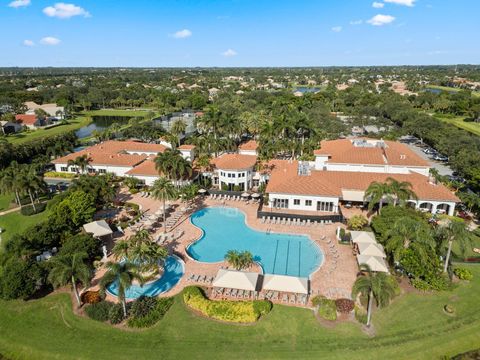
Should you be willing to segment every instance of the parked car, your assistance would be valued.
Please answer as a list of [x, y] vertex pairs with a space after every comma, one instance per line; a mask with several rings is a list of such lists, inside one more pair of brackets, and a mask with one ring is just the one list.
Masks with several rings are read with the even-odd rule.
[[435, 149], [431, 148], [427, 148], [423, 150], [424, 153], [429, 154], [433, 154], [437, 152]]
[[433, 157], [433, 159], [437, 161], [448, 162], [448, 157], [444, 155], [440, 154], [435, 154]]

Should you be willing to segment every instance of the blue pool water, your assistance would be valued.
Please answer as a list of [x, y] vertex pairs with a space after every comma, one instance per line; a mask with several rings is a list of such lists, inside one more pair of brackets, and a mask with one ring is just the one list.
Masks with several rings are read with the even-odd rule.
[[319, 267], [323, 260], [323, 254], [320, 248], [306, 236], [300, 235], [292, 235], [273, 233], [269, 234], [251, 229], [245, 222], [245, 215], [240, 211], [234, 208], [211, 207], [200, 210], [191, 215], [191, 222], [204, 231], [203, 237], [186, 249], [190, 256], [196, 260], [209, 263], [222, 261], [228, 250], [249, 251], [253, 254], [255, 260], [261, 264], [265, 273], [303, 277], [307, 277]]
[[[184, 274], [184, 265], [179, 259], [173, 256], [169, 256], [165, 261], [164, 272], [162, 276], [158, 280], [145, 284], [143, 287], [139, 285], [133, 285], [128, 289], [126, 290], [125, 295], [127, 299], [135, 299], [143, 295], [148, 296], [156, 296], [173, 288]], [[114, 296], [118, 296], [118, 282], [114, 282], [107, 286], [107, 291]]]

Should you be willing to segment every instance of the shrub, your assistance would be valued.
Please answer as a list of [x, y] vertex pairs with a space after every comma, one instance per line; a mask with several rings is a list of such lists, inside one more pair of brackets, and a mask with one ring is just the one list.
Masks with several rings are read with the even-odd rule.
[[334, 300], [331, 300], [326, 298], [322, 296], [317, 296], [312, 299], [312, 303], [314, 306], [318, 306], [318, 315], [327, 320], [333, 321], [336, 320], [337, 315], [336, 314], [336, 304]]
[[361, 230], [365, 227], [364, 226], [368, 224], [368, 221], [364, 216], [360, 215], [353, 215], [348, 221], [348, 227], [352, 230]]
[[45, 204], [47, 203], [37, 203], [39, 204], [35, 204], [36, 209], [35, 211], [33, 207], [30, 203], [30, 205], [23, 206], [20, 211], [22, 215], [27, 216], [35, 215], [44, 211], [47, 205]]
[[469, 281], [473, 279], [473, 275], [471, 271], [465, 268], [455, 268], [453, 272], [460, 280], [465, 280]]
[[128, 326], [133, 327], [139, 328], [143, 328], [152, 326], [162, 319], [164, 315], [168, 312], [174, 301], [173, 298], [158, 298], [154, 307], [149, 309], [147, 313], [143, 312], [148, 308], [145, 305], [140, 312], [137, 306], [136, 313], [142, 312], [145, 315], [136, 317], [133, 314], [133, 310], [134, 304], [132, 307], [131, 317], [128, 321]]
[[427, 291], [433, 290], [440, 291], [447, 290], [451, 288], [451, 285], [449, 281], [446, 277], [440, 276], [438, 277], [434, 277], [427, 280], [426, 280], [419, 278], [415, 278], [411, 279], [411, 284], [416, 288], [420, 290]]
[[87, 291], [83, 293], [82, 292], [81, 299], [82, 303], [87, 304], [94, 304], [100, 302], [102, 299], [99, 292], [97, 291]]
[[77, 174], [71, 173], [58, 172], [54, 171], [44, 172], [44, 177], [49, 178], [47, 177], [54, 178], [60, 178], [71, 179], [77, 176]]
[[[271, 304], [267, 301], [230, 301], [224, 300], [216, 301], [212, 301], [206, 298], [200, 288], [193, 286], [184, 288], [183, 296], [185, 303], [192, 308], [200, 312], [204, 315], [212, 318], [224, 321], [233, 322], [246, 323], [255, 322], [260, 316], [265, 315], [265, 311], [271, 308]], [[268, 303], [270, 304], [261, 304], [263, 303]]]
[[108, 320], [113, 324], [117, 324], [121, 323], [124, 319], [124, 316], [122, 304], [118, 303], [116, 303], [111, 306], [108, 313]]
[[339, 299], [335, 300], [336, 309], [341, 313], [349, 313], [353, 310], [355, 306], [354, 301], [350, 300], [351, 299], [341, 298], [343, 299]]
[[367, 314], [366, 310], [361, 307], [357, 306], [355, 306], [355, 317], [360, 323], [365, 324], [367, 323]]
[[109, 314], [110, 310], [114, 304], [110, 302], [106, 301], [102, 301], [97, 303], [91, 304], [85, 307], [85, 311], [88, 317], [89, 317], [94, 320], [104, 322], [108, 320], [109, 320]]
[[153, 310], [154, 310], [158, 302], [158, 299], [154, 297], [145, 296], [141, 296], [136, 300], [132, 303], [130, 310], [130, 315], [135, 318], [139, 318], [143, 317], [147, 315]]

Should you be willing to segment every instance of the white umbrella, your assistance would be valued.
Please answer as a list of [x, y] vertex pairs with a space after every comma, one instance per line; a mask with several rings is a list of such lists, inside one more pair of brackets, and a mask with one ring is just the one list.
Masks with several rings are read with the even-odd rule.
[[198, 190], [198, 194], [199, 193], [203, 194], [207, 192], [207, 190], [202, 188]]
[[251, 195], [253, 197], [251, 198], [256, 198], [260, 197], [260, 194], [256, 193], [255, 193]]
[[245, 192], [244, 193], [243, 192], [241, 196], [244, 197], [248, 197], [251, 195], [249, 193]]

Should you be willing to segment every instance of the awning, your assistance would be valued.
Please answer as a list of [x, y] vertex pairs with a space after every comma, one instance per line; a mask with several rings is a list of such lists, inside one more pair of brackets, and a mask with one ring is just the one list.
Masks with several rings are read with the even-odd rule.
[[358, 190], [350, 190], [342, 189], [342, 200], [347, 201], [360, 202], [364, 202], [364, 191]]
[[382, 246], [378, 244], [374, 243], [358, 243], [357, 245], [359, 249], [360, 255], [364, 255], [371, 256], [386, 258], [386, 255]]
[[308, 294], [308, 278], [296, 277], [292, 276], [280, 275], [266, 274], [263, 278], [263, 290], [270, 290], [284, 292], [303, 294]]
[[376, 239], [374, 234], [372, 233], [374, 232], [356, 231], [350, 231], [352, 242], [357, 244], [362, 243], [376, 243]]
[[95, 237], [100, 237], [113, 234], [113, 232], [110, 227], [106, 222], [105, 220], [98, 220], [100, 221], [96, 221], [83, 225], [84, 230], [88, 233], [92, 234]]
[[383, 272], [388, 273], [388, 267], [384, 259], [380, 257], [364, 255], [357, 255], [357, 261], [359, 265], [360, 265], [364, 264], [369, 266], [372, 271], [379, 272]]
[[244, 290], [253, 291], [257, 290], [258, 273], [238, 271], [232, 270], [220, 269], [217, 274], [212, 284], [215, 287], [228, 288]]

